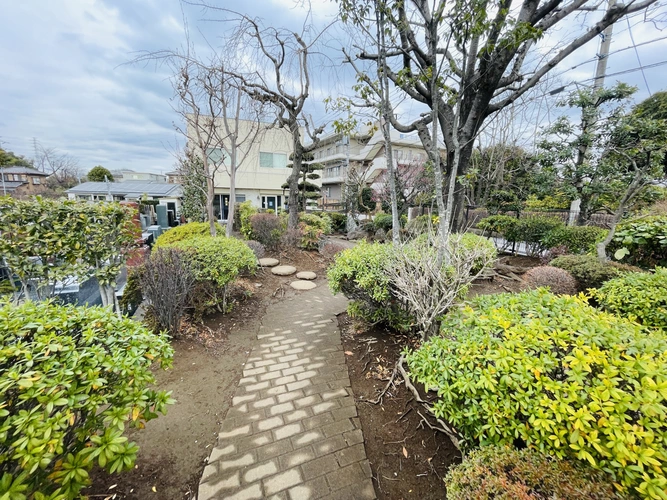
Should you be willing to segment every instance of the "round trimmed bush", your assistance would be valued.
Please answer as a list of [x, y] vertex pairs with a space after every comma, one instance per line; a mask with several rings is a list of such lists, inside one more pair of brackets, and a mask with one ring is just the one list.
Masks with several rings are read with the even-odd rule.
[[385, 232], [391, 230], [393, 226], [392, 215], [386, 213], [382, 213], [375, 216], [373, 220], [373, 224], [376, 230], [380, 230], [381, 229], [385, 231]]
[[576, 458], [610, 474], [619, 490], [648, 498], [663, 498], [667, 490], [667, 479], [663, 471], [667, 463], [667, 428], [664, 424], [667, 414], [667, 334], [659, 330], [648, 331], [636, 323], [595, 309], [577, 296], [557, 296], [542, 290], [516, 294], [477, 296], [469, 306], [449, 314], [443, 320], [441, 336], [430, 339], [418, 350], [407, 353], [406, 360], [412, 377], [429, 389], [437, 389], [438, 399], [433, 408], [436, 415], [450, 423], [463, 437], [465, 446], [496, 444], [512, 445], [518, 442], [559, 458]]
[[559, 268], [551, 266], [539, 266], [531, 269], [522, 276], [522, 282], [525, 288], [532, 289], [544, 287], [548, 287], [553, 293], [560, 294], [565, 294], [572, 295], [577, 293], [578, 289], [578, 284], [576, 279], [568, 272]]
[[[180, 225], [170, 229], [165, 232], [158, 237], [154, 245], [154, 248], [159, 248], [174, 244], [181, 241], [203, 236], [210, 236], [210, 224], [207, 222], [192, 222]], [[225, 228], [216, 222], [216, 230], [218, 235], [225, 234]]]
[[173, 353], [167, 338], [150, 332], [138, 322], [118, 316], [107, 308], [62, 306], [46, 302], [26, 302], [18, 306], [3, 301], [0, 305], [0, 488], [0, 498], [15, 500], [29, 498], [77, 499], [82, 488], [90, 483], [88, 472], [95, 464], [111, 473], [132, 469], [139, 448], [122, 435], [126, 427], [143, 427], [144, 423], [165, 412], [167, 405], [173, 402], [167, 392], [148, 389], [156, 381], [151, 366], [155, 361], [165, 368], [170, 365]]
[[667, 329], [667, 268], [656, 268], [654, 273], [629, 273], [624, 276], [607, 281], [598, 290], [591, 290], [591, 295], [603, 309], [609, 312], [635, 320], [647, 327]]
[[472, 452], [466, 456], [462, 463], [451, 468], [445, 479], [448, 500], [474, 500], [485, 499], [508, 500], [544, 500], [548, 499], [569, 500], [609, 500], [618, 497], [607, 476], [573, 461], [554, 459], [533, 449], [518, 450], [505, 446], [488, 446]]
[[544, 235], [542, 242], [546, 248], [552, 248], [560, 246], [564, 246], [568, 248], [569, 252], [575, 254], [585, 253], [594, 250], [596, 243], [603, 240], [607, 234], [609, 230], [593, 226], [559, 226]]

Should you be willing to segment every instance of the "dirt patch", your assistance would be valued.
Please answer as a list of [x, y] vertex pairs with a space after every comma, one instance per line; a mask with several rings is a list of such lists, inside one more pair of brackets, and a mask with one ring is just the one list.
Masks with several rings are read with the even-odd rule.
[[396, 386], [388, 391], [380, 404], [374, 405], [359, 399], [374, 400], [385, 386], [404, 346], [410, 344], [408, 339], [376, 327], [361, 332], [345, 313], [339, 316], [339, 324], [353, 391], [357, 400], [357, 407], [364, 434], [366, 452], [372, 469], [374, 485], [379, 499], [442, 499], [447, 495], [443, 478], [451, 464], [460, 462], [461, 458], [459, 452], [445, 435], [425, 427], [419, 414], [425, 415], [423, 407], [414, 401], [413, 396], [400, 379]]
[[[195, 498], [202, 471], [220, 430], [221, 423], [229, 407], [267, 306], [272, 303], [297, 294], [288, 284], [296, 278], [275, 276], [268, 270], [259, 270], [256, 275], [240, 279], [233, 292], [236, 302], [231, 313], [210, 315], [200, 323], [185, 320], [182, 338], [174, 341], [174, 365], [168, 371], [156, 370], [157, 385], [161, 390], [171, 391], [177, 403], [169, 407], [167, 414], [147, 423], [144, 430], [129, 430], [125, 435], [140, 447], [134, 469], [125, 473], [110, 475], [100, 469], [91, 472], [92, 485], [83, 492], [91, 498], [126, 499], [185, 500]], [[318, 253], [295, 250], [281, 255], [269, 255], [280, 259], [282, 264], [294, 265], [299, 271], [316, 271], [318, 286], [326, 286], [325, 274], [326, 262]]]

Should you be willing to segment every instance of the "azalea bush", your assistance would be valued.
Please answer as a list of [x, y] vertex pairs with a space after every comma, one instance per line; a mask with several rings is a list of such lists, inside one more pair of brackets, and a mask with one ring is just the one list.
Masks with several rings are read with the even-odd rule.
[[605, 282], [599, 289], [590, 291], [591, 295], [602, 308], [615, 314], [633, 319], [649, 327], [661, 328], [667, 330], [667, 268], [656, 268], [654, 273], [631, 273]]
[[444, 317], [440, 335], [429, 340], [419, 350], [407, 352], [406, 360], [411, 376], [429, 389], [437, 390], [438, 398], [433, 407], [434, 413], [451, 424], [461, 435], [464, 446], [499, 444], [512, 446], [518, 443], [556, 457], [585, 461], [594, 468], [608, 473], [619, 490], [647, 498], [666, 498], [667, 480], [663, 471], [667, 463], [667, 429], [664, 425], [667, 414], [667, 334], [659, 330], [648, 331], [636, 323], [593, 308], [581, 297], [557, 296], [543, 290], [522, 293], [479, 296], [469, 305]]
[[111, 473], [132, 469], [139, 449], [122, 434], [127, 427], [143, 427], [145, 422], [157, 417], [173, 401], [168, 393], [149, 388], [156, 381], [151, 366], [154, 362], [165, 369], [171, 364], [173, 352], [166, 337], [151, 333], [137, 322], [118, 317], [107, 308], [62, 306], [46, 302], [35, 303], [29, 301], [17, 306], [7, 303], [0, 303], [0, 498], [11, 500], [26, 499], [77, 499], [82, 488], [90, 483], [89, 471], [95, 464]]
[[585, 254], [583, 255], [562, 255], [550, 261], [549, 265], [565, 270], [572, 274], [577, 281], [579, 292], [591, 288], [598, 288], [608, 280], [622, 276], [628, 272], [641, 271], [640, 269], [612, 262], [600, 262], [598, 258], [594, 255]]

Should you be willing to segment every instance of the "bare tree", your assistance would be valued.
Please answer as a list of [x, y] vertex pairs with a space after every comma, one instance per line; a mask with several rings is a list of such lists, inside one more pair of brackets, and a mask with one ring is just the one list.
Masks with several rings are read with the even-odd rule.
[[54, 189], [67, 189], [77, 184], [81, 174], [81, 170], [78, 160], [68, 153], [61, 153], [57, 149], [45, 147], [35, 139], [33, 140], [34, 154], [33, 165], [42, 172], [49, 175], [47, 182], [47, 187]]
[[[229, 70], [228, 75], [238, 80], [241, 88], [251, 99], [261, 103], [271, 105], [276, 115], [276, 125], [288, 129], [292, 138], [292, 172], [288, 179], [289, 191], [288, 203], [289, 207], [288, 228], [296, 228], [298, 224], [298, 186], [305, 155], [315, 149], [319, 142], [319, 136], [324, 130], [324, 126], [314, 127], [312, 120], [306, 113], [305, 106], [310, 97], [312, 84], [311, 67], [315, 44], [326, 28], [318, 31], [310, 21], [310, 12], [300, 33], [294, 31], [266, 26], [260, 20], [226, 9], [206, 4], [197, 4], [212, 10], [225, 13], [228, 22], [235, 23], [235, 31], [228, 42], [244, 49], [247, 55], [252, 51], [252, 56], [248, 58], [253, 63], [244, 71]], [[303, 143], [306, 138], [311, 139], [309, 144]]]
[[[377, 22], [373, 10], [381, 10], [386, 17], [387, 46], [383, 52], [369, 52], [360, 47], [359, 58], [382, 66], [388, 77], [402, 93], [427, 107], [431, 112], [407, 124], [401, 123], [393, 112], [390, 117], [393, 127], [402, 132], [417, 131], [427, 151], [439, 151], [434, 145], [440, 134], [447, 148], [447, 155], [441, 167], [446, 176], [447, 199], [445, 207], [437, 191], [438, 209], [444, 211], [441, 217], [441, 230], [450, 218], [453, 230], [459, 228], [464, 190], [457, 179], [466, 174], [476, 135], [490, 116], [513, 103], [533, 88], [558, 64], [615, 22], [631, 13], [645, 10], [658, 0], [632, 0], [611, 6], [597, 22], [581, 22], [576, 35], [566, 42], [553, 43], [549, 34], [577, 15], [586, 16], [600, 5], [596, 0], [523, 0], [519, 2], [503, 0], [497, 5], [487, 0], [475, 3], [456, 0], [451, 6], [442, 0], [341, 0], [341, 8], [344, 15], [354, 12], [366, 23]], [[440, 164], [436, 163], [436, 189], [438, 189]]]

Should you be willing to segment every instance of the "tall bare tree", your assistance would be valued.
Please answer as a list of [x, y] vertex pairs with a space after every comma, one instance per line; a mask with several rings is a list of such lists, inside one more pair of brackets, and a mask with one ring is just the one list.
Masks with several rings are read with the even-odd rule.
[[288, 226], [295, 229], [298, 224], [298, 186], [305, 155], [315, 149], [319, 142], [319, 136], [324, 130], [324, 126], [315, 127], [312, 120], [307, 114], [305, 107], [311, 96], [312, 84], [312, 58], [314, 54], [314, 46], [327, 28], [320, 30], [313, 25], [310, 13], [308, 14], [300, 32], [267, 26], [260, 20], [226, 9], [207, 4], [197, 4], [223, 14], [227, 22], [234, 23], [235, 28], [227, 43], [243, 48], [246, 52], [247, 59], [252, 62], [243, 71], [229, 70], [228, 75], [240, 81], [240, 88], [253, 100], [271, 106], [276, 117], [275, 124], [290, 131], [292, 140], [293, 170], [288, 179], [289, 191], [289, 213]]
[[[436, 152], [438, 148], [434, 146], [440, 134], [447, 148], [447, 155], [441, 166], [447, 186], [447, 203], [441, 225], [451, 216], [451, 228], [459, 228], [464, 189], [457, 179], [466, 174], [475, 138], [485, 121], [495, 113], [516, 101], [533, 88], [558, 64], [611, 25], [631, 13], [642, 11], [655, 4], [657, 0], [631, 0], [611, 6], [598, 21], [572, 20], [577, 16], [590, 16], [600, 4], [594, 0], [510, 0], [470, 2], [457, 0], [450, 4], [442, 0], [340, 0], [342, 14], [349, 18], [351, 11], [366, 23], [376, 23], [375, 10], [384, 11], [387, 46], [384, 52], [369, 52], [360, 47], [359, 58], [383, 66], [383, 70], [401, 93], [426, 106], [431, 112], [409, 123], [401, 123], [393, 112], [391, 116], [392, 125], [401, 132], [418, 131], [426, 150]], [[565, 42], [548, 35], [565, 24], [577, 33]], [[436, 167], [436, 185], [439, 176]], [[438, 199], [439, 210], [442, 202]]]
[[81, 168], [79, 164], [78, 159], [67, 153], [63, 153], [54, 148], [47, 148], [34, 138], [33, 143], [34, 153], [33, 166], [48, 175], [47, 183], [47, 187], [55, 190], [60, 189], [67, 189], [77, 184], [81, 175]]

